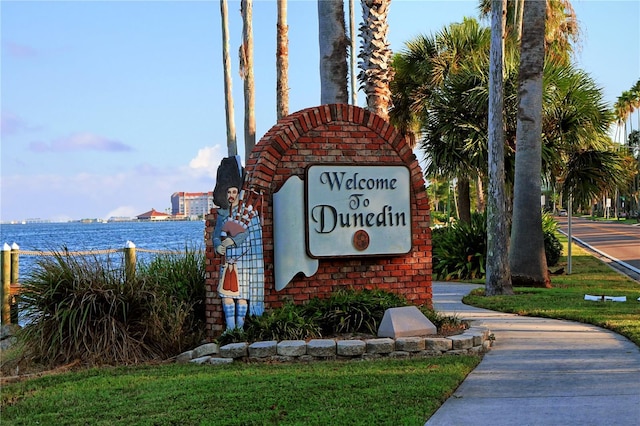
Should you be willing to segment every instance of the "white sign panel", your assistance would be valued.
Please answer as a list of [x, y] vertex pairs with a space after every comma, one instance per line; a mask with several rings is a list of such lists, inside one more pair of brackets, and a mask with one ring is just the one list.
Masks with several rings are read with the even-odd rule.
[[371, 166], [333, 165], [322, 164], [308, 167], [306, 177], [306, 213], [307, 250], [310, 257], [355, 256], [365, 256], [409, 253], [412, 241], [410, 198], [410, 173], [408, 167], [391, 165]]

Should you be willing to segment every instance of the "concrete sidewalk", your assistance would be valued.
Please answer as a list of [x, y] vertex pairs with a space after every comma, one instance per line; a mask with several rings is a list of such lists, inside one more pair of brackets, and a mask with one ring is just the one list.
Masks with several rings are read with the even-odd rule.
[[462, 297], [479, 285], [433, 282], [433, 299], [436, 310], [474, 321], [474, 324], [487, 326], [496, 337], [493, 347], [476, 369], [467, 377], [456, 391], [425, 424], [431, 426], [500, 425], [578, 425], [583, 426], [640, 425], [640, 349], [626, 338], [595, 326], [567, 321], [528, 317], [502, 313], [471, 307], [461, 303]]

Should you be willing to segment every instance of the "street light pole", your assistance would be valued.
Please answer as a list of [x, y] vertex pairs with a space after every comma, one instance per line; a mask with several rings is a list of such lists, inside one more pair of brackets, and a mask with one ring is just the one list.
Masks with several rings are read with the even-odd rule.
[[572, 272], [572, 196], [569, 194], [567, 214], [568, 220], [568, 245], [567, 266], [567, 275], [570, 275]]

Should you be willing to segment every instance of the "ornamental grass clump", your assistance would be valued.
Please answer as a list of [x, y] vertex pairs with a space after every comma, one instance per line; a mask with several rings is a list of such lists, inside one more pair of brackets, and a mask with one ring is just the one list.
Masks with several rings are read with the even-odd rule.
[[[86, 364], [128, 364], [168, 358], [199, 342], [204, 333], [204, 327], [196, 328], [204, 319], [204, 315], [197, 312], [199, 292], [196, 288], [201, 285], [204, 292], [204, 260], [196, 261], [194, 253], [183, 256], [184, 261], [176, 259], [155, 261], [130, 276], [125, 273], [125, 262], [120, 258], [93, 255], [73, 256], [63, 252], [54, 252], [53, 256], [40, 256], [33, 270], [23, 281], [20, 301], [27, 323], [21, 333], [26, 356], [42, 364], [56, 365], [79, 361]], [[184, 272], [193, 282], [177, 284], [170, 278], [175, 274], [180, 275]]]

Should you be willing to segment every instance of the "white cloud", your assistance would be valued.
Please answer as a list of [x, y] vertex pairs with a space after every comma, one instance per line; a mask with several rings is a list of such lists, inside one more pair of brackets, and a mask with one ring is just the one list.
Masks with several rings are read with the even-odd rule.
[[106, 151], [111, 152], [130, 151], [134, 150], [130, 146], [118, 141], [94, 134], [86, 132], [79, 132], [71, 135], [67, 137], [54, 140], [49, 143], [39, 141], [30, 143], [29, 149], [36, 152], [58, 152], [81, 151]]
[[152, 209], [163, 211], [171, 207], [171, 195], [175, 192], [203, 192], [212, 190], [215, 184], [215, 177], [218, 165], [224, 156], [224, 149], [219, 145], [200, 149], [197, 154], [186, 166], [163, 168], [147, 163], [141, 163], [130, 169], [105, 175], [92, 172], [77, 173], [69, 176], [54, 174], [26, 175], [3, 175], [0, 187], [2, 194], [2, 202], [0, 206], [0, 220], [7, 221], [38, 217], [43, 219], [62, 220], [90, 218], [108, 219], [113, 216], [133, 217]]
[[217, 144], [216, 145], [199, 149], [197, 155], [189, 163], [189, 171], [195, 176], [207, 176], [213, 179], [216, 177], [217, 168], [222, 160], [226, 155], [221, 145]]

